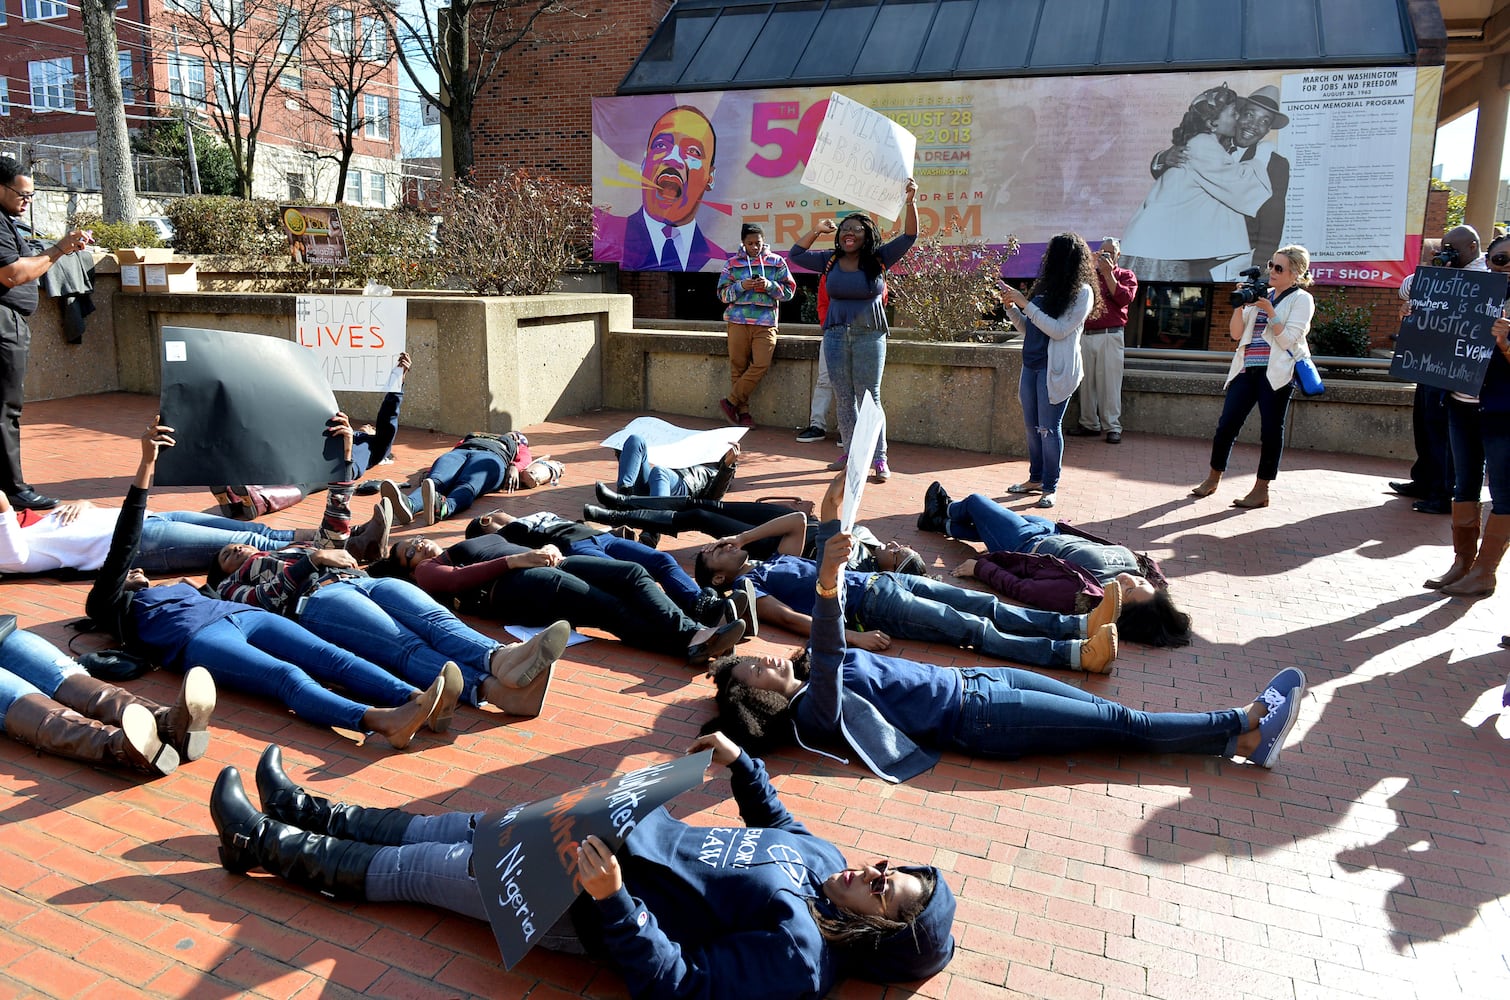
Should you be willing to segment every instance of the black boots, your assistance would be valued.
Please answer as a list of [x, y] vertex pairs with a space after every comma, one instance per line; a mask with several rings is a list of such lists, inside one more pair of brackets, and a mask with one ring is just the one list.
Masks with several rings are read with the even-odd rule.
[[946, 533], [949, 506], [952, 501], [940, 482], [935, 481], [927, 488], [924, 501], [924, 508], [917, 520], [917, 530], [942, 534]]
[[276, 744], [267, 746], [260, 758], [256, 773], [256, 785], [267, 816], [307, 831], [379, 845], [400, 845], [413, 815], [398, 809], [366, 808], [336, 803], [310, 794], [292, 782], [283, 769], [280, 749]]
[[223, 868], [239, 874], [259, 867], [294, 883], [341, 900], [365, 900], [365, 878], [373, 860], [382, 847], [310, 832], [284, 824], [257, 811], [247, 799], [237, 768], [227, 767], [219, 774], [209, 799], [211, 816], [220, 839], [219, 855]]
[[174, 748], [161, 742], [151, 711], [138, 704], [126, 704], [118, 716], [118, 724], [108, 724], [86, 717], [56, 701], [39, 694], [29, 694], [17, 699], [5, 712], [4, 728], [7, 733], [22, 743], [62, 757], [92, 763], [107, 764], [140, 770], [159, 775], [171, 774], [177, 767], [180, 759]]

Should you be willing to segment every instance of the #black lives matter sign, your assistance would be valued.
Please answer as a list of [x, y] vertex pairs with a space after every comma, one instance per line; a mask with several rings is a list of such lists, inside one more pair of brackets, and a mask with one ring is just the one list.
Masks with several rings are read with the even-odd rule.
[[473, 865], [478, 887], [506, 968], [512, 968], [566, 911], [582, 889], [577, 876], [576, 846], [588, 835], [596, 835], [615, 852], [638, 823], [673, 797], [700, 784], [713, 754], [710, 750], [591, 784], [540, 802], [485, 814], [473, 837]]
[[1482, 384], [1494, 346], [1491, 327], [1501, 313], [1507, 286], [1507, 276], [1499, 273], [1435, 267], [1418, 267], [1410, 283], [1410, 312], [1401, 322], [1389, 374], [1396, 378], [1476, 396]]

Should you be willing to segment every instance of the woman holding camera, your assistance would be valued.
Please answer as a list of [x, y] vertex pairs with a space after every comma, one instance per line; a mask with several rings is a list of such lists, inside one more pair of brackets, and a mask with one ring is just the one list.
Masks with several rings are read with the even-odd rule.
[[[1492, 351], [1485, 378], [1475, 398], [1454, 391], [1447, 401], [1448, 429], [1455, 479], [1452, 498], [1452, 539], [1455, 560], [1445, 574], [1426, 581], [1425, 586], [1451, 596], [1480, 597], [1494, 593], [1497, 571], [1510, 540], [1510, 320], [1503, 316], [1494, 322]], [[1510, 237], [1500, 237], [1491, 243], [1485, 256], [1491, 271], [1510, 274]], [[1492, 507], [1486, 522], [1482, 522], [1481, 490], [1487, 474]]]
[[1250, 303], [1234, 311], [1228, 333], [1238, 344], [1226, 381], [1226, 398], [1213, 440], [1209, 474], [1190, 494], [1196, 497], [1207, 497], [1216, 492], [1238, 434], [1256, 404], [1262, 419], [1260, 460], [1255, 484], [1247, 495], [1231, 502], [1236, 508], [1251, 509], [1269, 506], [1269, 486], [1277, 476], [1283, 445], [1285, 424], [1297, 359], [1308, 354], [1306, 339], [1316, 306], [1307, 288], [1312, 284], [1307, 250], [1299, 245], [1280, 247], [1268, 262], [1269, 286], [1267, 293], [1254, 289]]

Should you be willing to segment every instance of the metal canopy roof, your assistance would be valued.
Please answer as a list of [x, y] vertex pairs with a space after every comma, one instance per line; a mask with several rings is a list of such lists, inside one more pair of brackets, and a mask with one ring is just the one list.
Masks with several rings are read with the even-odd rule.
[[1404, 0], [775, 0], [679, 0], [665, 18], [617, 91], [624, 94], [994, 77], [1176, 71], [1234, 67], [1254, 68], [1413, 64], [1417, 45]]

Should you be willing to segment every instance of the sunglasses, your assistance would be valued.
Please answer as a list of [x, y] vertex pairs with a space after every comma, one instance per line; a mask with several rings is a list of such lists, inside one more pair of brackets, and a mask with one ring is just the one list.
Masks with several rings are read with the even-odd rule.
[[34, 200], [35, 196], [35, 191], [24, 192], [19, 190], [8, 184], [3, 185], [18, 197], [22, 201], [28, 202]]
[[1496, 253], [1490, 257], [1490, 263], [1498, 267], [1503, 267], [1510, 263], [1510, 253]]
[[878, 875], [868, 881], [871, 894], [879, 897], [883, 917], [887, 915], [886, 898], [885, 894], [888, 880], [894, 872], [889, 865], [889, 860], [880, 860], [874, 867], [878, 870]]
[[1281, 273], [1285, 273], [1285, 265], [1271, 261], [1267, 265], [1270, 271]]
[[407, 568], [413, 568], [413, 562], [419, 550], [419, 543], [416, 541], [412, 541], [400, 549], [400, 562]]

